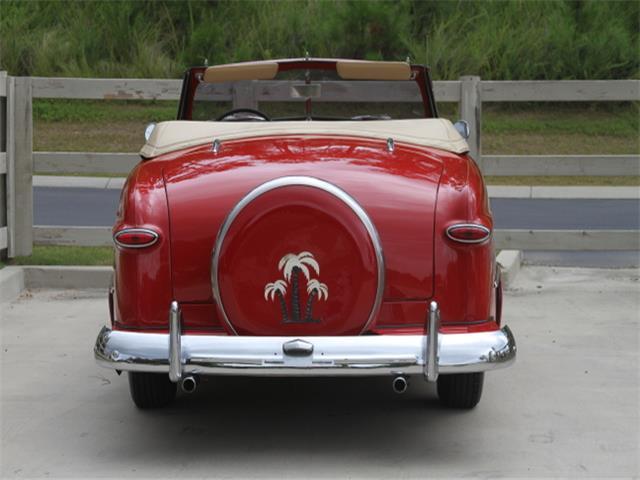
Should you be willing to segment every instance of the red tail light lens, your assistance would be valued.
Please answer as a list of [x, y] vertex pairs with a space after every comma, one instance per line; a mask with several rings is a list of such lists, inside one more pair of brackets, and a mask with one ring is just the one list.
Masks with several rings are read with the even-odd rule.
[[491, 236], [491, 230], [484, 226], [477, 224], [457, 224], [447, 228], [446, 233], [450, 239], [461, 243], [476, 244], [484, 242]]
[[152, 230], [139, 228], [122, 229], [114, 235], [114, 241], [119, 247], [126, 248], [141, 248], [148, 247], [154, 244], [158, 241], [159, 235]]

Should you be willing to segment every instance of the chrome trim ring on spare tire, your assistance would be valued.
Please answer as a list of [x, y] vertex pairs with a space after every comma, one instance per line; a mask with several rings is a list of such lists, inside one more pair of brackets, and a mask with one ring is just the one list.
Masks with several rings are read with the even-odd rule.
[[367, 320], [362, 329], [361, 333], [367, 331], [379, 312], [382, 304], [384, 288], [384, 276], [385, 272], [383, 252], [380, 238], [374, 224], [366, 212], [358, 202], [345, 191], [333, 184], [317, 178], [305, 176], [285, 176], [263, 183], [251, 191], [234, 206], [220, 227], [212, 254], [211, 267], [211, 281], [214, 298], [222, 313], [223, 320], [230, 330], [237, 335], [237, 331], [233, 327], [222, 302], [218, 277], [218, 270], [220, 258], [220, 252], [226, 236], [233, 222], [243, 209], [251, 202], [260, 196], [275, 189], [291, 186], [305, 186], [319, 189], [332, 195], [340, 200], [354, 212], [365, 228], [372, 243], [376, 258], [377, 276], [377, 283], [375, 299]]

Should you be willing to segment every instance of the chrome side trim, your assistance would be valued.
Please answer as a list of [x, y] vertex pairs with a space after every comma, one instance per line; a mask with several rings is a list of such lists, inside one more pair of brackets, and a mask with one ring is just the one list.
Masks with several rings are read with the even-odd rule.
[[156, 124], [155, 122], [151, 122], [145, 127], [144, 136], [145, 141], [148, 142], [154, 130], [155, 130]]
[[439, 356], [438, 358], [439, 343], [440, 311], [437, 302], [433, 301], [430, 304], [428, 316], [427, 354], [427, 360], [425, 366], [424, 372], [426, 380], [430, 382], [435, 382], [438, 377], [438, 373]]
[[220, 140], [216, 139], [215, 138], [212, 144], [212, 150], [211, 148], [212, 153], [217, 154], [219, 153], [221, 144]]
[[377, 269], [377, 287], [375, 299], [370, 313], [361, 333], [366, 331], [378, 314], [382, 305], [385, 280], [385, 272], [383, 252], [380, 238], [375, 226], [366, 212], [355, 199], [346, 192], [335, 185], [315, 177], [301, 176], [285, 176], [264, 183], [255, 188], [242, 198], [231, 210], [220, 227], [212, 254], [211, 281], [214, 299], [219, 306], [222, 313], [223, 320], [232, 333], [237, 334], [227, 315], [222, 302], [218, 280], [218, 269], [220, 258], [220, 251], [232, 223], [242, 210], [252, 201], [262, 195], [272, 190], [289, 186], [307, 186], [322, 190], [334, 196], [350, 207], [360, 220], [367, 231], [373, 246], [376, 257]]
[[[156, 243], [159, 238], [159, 234], [153, 230], [145, 228], [125, 228], [115, 233], [113, 236], [114, 243], [121, 248], [132, 249], [144, 248], [152, 245]], [[124, 244], [118, 241], [118, 237], [125, 233], [145, 233], [149, 234], [153, 236], [153, 240], [143, 244], [133, 245]]]
[[174, 301], [170, 305], [169, 320], [169, 378], [172, 382], [176, 383], [180, 381], [182, 377], [182, 371], [181, 326], [180, 322], [181, 318], [181, 312], [178, 302]]
[[[251, 337], [227, 335], [182, 335], [181, 340], [181, 372], [182, 376], [199, 375], [296, 376], [336, 376], [423, 375], [428, 364], [428, 353], [424, 350], [430, 341], [428, 335], [370, 335], [322, 337]], [[516, 344], [511, 331], [505, 326], [500, 331], [454, 334], [439, 333], [438, 338], [437, 373], [442, 374], [481, 372], [510, 366], [516, 359]], [[115, 331], [103, 326], [96, 341], [94, 353], [98, 365], [118, 370], [168, 373], [174, 367], [177, 356], [169, 352], [169, 334]], [[293, 340], [303, 341], [313, 345], [313, 352], [303, 356], [286, 354], [282, 346]]]
[[[458, 243], [473, 244], [479, 244], [483, 243], [487, 241], [491, 238], [492, 233], [490, 229], [483, 225], [480, 224], [463, 223], [459, 224], [455, 224], [447, 227], [446, 232], [447, 237], [453, 241]], [[486, 237], [478, 240], [464, 240], [456, 238], [451, 235], [451, 230], [459, 228], [464, 228], [467, 227], [477, 228], [485, 232]]]

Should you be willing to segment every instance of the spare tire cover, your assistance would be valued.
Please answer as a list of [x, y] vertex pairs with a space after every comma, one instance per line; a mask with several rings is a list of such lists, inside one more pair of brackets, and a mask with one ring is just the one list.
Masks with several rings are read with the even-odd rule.
[[241, 335], [301, 336], [324, 335], [356, 335], [366, 330], [377, 314], [382, 300], [384, 268], [381, 247], [376, 230], [364, 210], [346, 192], [331, 184], [311, 177], [282, 177], [259, 186], [242, 199], [230, 213], [220, 229], [213, 254], [212, 267], [213, 293], [224, 320], [231, 331]]

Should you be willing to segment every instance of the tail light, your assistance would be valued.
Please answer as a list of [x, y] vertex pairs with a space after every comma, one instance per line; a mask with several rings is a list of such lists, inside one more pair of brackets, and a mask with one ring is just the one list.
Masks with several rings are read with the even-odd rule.
[[156, 243], [160, 236], [153, 230], [141, 228], [129, 228], [118, 231], [113, 238], [117, 246], [124, 248], [143, 248], [148, 247]]
[[483, 243], [491, 237], [491, 230], [483, 225], [477, 224], [456, 224], [447, 228], [446, 233], [451, 240], [462, 243], [473, 244]]

